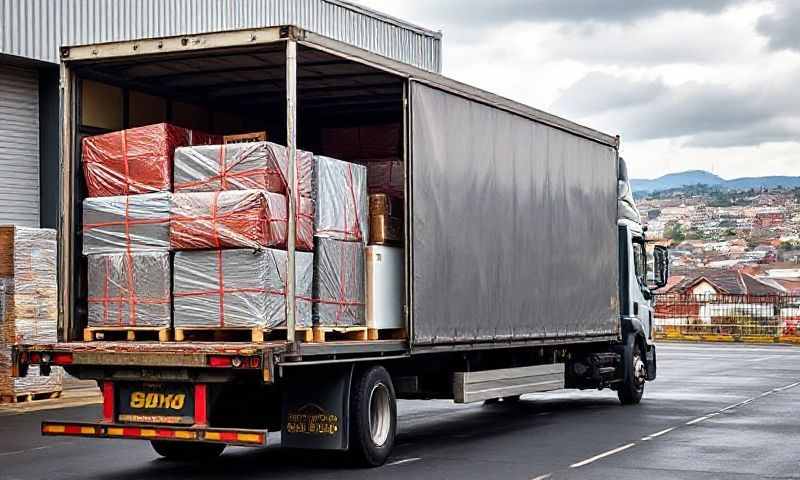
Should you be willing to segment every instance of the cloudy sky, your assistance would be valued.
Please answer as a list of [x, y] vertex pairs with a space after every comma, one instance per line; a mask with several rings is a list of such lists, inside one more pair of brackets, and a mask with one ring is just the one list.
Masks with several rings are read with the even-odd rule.
[[800, 0], [356, 0], [362, 4], [443, 33], [443, 70], [446, 75], [612, 134], [622, 135], [622, 152], [634, 177], [651, 178], [667, 173], [691, 169], [706, 169], [726, 178], [768, 175], [800, 175]]

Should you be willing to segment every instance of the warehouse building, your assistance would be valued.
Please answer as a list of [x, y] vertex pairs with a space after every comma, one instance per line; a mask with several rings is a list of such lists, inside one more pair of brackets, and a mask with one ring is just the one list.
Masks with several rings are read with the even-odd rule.
[[[59, 46], [184, 35], [208, 32], [282, 25], [295, 25], [372, 52], [437, 73], [441, 68], [441, 34], [342, 0], [0, 0], [0, 223], [56, 228], [58, 215], [59, 116]], [[163, 99], [143, 92], [114, 86], [112, 77], [106, 81], [86, 81], [80, 86], [84, 104], [80, 114], [81, 132], [88, 135], [168, 120], [187, 127], [230, 133], [247, 130], [247, 121], [233, 111], [213, 110]], [[258, 75], [258, 63], [253, 74]]]

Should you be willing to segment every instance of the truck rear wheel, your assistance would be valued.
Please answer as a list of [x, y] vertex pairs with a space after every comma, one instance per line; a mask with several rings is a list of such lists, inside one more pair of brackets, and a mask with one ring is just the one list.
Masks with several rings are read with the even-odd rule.
[[173, 441], [162, 441], [152, 440], [151, 445], [156, 453], [168, 460], [183, 461], [195, 461], [217, 457], [222, 453], [226, 446], [225, 444], [200, 443]]
[[635, 335], [629, 334], [625, 343], [622, 356], [623, 368], [623, 381], [619, 386], [617, 392], [620, 402], [624, 405], [631, 405], [640, 403], [643, 394], [646, 376], [646, 369], [642, 352]]
[[353, 390], [351, 395], [350, 416], [350, 450], [355, 461], [360, 465], [368, 467], [380, 466], [385, 463], [393, 448], [395, 440], [397, 417], [396, 397], [391, 378], [387, 371], [382, 366], [374, 366], [364, 371], [353, 382]]

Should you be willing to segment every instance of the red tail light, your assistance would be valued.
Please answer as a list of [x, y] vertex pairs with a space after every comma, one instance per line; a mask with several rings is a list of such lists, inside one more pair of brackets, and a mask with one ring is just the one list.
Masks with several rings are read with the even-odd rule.
[[52, 364], [57, 365], [71, 365], [73, 362], [73, 355], [70, 353], [55, 353], [52, 357]]
[[259, 356], [249, 356], [245, 357], [237, 356], [212, 355], [208, 359], [208, 364], [210, 367], [221, 368], [250, 368], [255, 369], [260, 368], [261, 361]]
[[211, 367], [232, 367], [232, 357], [228, 356], [210, 356], [208, 360], [208, 365]]

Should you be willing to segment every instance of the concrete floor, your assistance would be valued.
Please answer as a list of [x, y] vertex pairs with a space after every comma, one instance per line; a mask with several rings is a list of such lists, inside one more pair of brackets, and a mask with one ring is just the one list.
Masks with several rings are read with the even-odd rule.
[[39, 423], [42, 419], [91, 420], [99, 415], [99, 405], [0, 417], [0, 479], [46, 479], [233, 478], [237, 477], [273, 479], [361, 478], [512, 479], [576, 478], [597, 479], [729, 479], [800, 478], [800, 347], [680, 344], [659, 345], [659, 378], [648, 386], [641, 406], [620, 407], [614, 392], [567, 391], [525, 396], [518, 405], [457, 405], [444, 401], [400, 401], [400, 432], [392, 460], [378, 470], [352, 470], [336, 456], [279, 450], [279, 435], [269, 435], [275, 446], [261, 449], [230, 448], [218, 459], [201, 465], [181, 465], [158, 459], [146, 442], [39, 437]]

